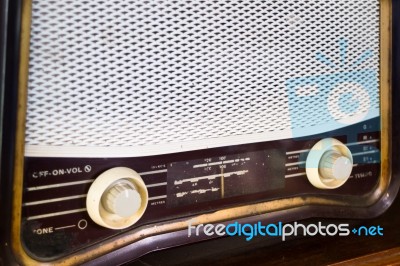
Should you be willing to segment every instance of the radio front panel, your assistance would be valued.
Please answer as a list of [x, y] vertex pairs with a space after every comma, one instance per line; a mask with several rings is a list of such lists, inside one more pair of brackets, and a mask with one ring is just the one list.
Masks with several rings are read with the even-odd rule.
[[[313, 0], [255, 1], [232, 0], [226, 1], [99, 1], [88, 3], [75, 0], [60, 1], [22, 0], [18, 97], [18, 113], [13, 184], [12, 248], [17, 260], [24, 264], [47, 262], [58, 264], [80, 264], [134, 244], [133, 258], [143, 255], [140, 240], [186, 230], [189, 223], [222, 223], [263, 215], [267, 221], [269, 213], [281, 213], [283, 222], [296, 218], [286, 216], [292, 212], [301, 213], [301, 217], [370, 218], [383, 212], [388, 206], [374, 207], [393, 198], [398, 185], [391, 177], [391, 0], [331, 0], [322, 2]], [[153, 242], [148, 251], [164, 247]], [[185, 239], [173, 243], [189, 243], [197, 240]]]
[[[332, 199], [344, 198], [355, 206], [365, 205], [366, 196], [374, 192], [379, 183], [380, 171], [380, 133], [379, 118], [320, 135], [316, 135], [303, 140], [283, 140], [172, 154], [134, 158], [45, 158], [25, 157], [26, 166], [22, 210], [22, 238], [28, 250], [37, 258], [45, 259], [63, 256], [85, 247], [92, 245], [122, 232], [100, 226], [94, 222], [88, 214], [86, 200], [88, 191], [94, 180], [106, 170], [123, 166], [133, 169], [142, 177], [148, 192], [148, 206], [142, 218], [130, 228], [121, 230], [134, 230], [142, 226], [171, 221], [178, 218], [187, 218], [236, 206], [244, 206], [277, 199], [306, 196], [328, 197]], [[318, 141], [331, 137], [339, 140], [349, 148], [353, 157], [353, 166], [351, 174], [345, 185], [337, 189], [321, 190], [311, 185], [306, 175], [306, 164], [307, 156], [312, 148]]]

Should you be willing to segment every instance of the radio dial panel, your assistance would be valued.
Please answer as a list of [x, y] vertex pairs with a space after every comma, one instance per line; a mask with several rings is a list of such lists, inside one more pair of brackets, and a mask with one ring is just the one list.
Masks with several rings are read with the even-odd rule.
[[[207, 214], [214, 215], [227, 209], [300, 197], [331, 199], [335, 202], [345, 199], [345, 204], [351, 204], [374, 190], [379, 181], [380, 171], [380, 143], [379, 118], [330, 132], [301, 139], [290, 139], [154, 156], [109, 158], [48, 158], [26, 157], [22, 217], [22, 239], [28, 251], [39, 259], [62, 257], [114, 237], [118, 238], [120, 234], [132, 232], [132, 237], [142, 237], [139, 232], [151, 228], [175, 221], [187, 220]], [[353, 163], [350, 178], [340, 178], [350, 169], [342, 166], [349, 160]], [[321, 187], [315, 186], [317, 182], [322, 183]], [[328, 176], [339, 177], [333, 180]], [[332, 189], [338, 184], [343, 186]], [[316, 177], [310, 176], [310, 170]]]

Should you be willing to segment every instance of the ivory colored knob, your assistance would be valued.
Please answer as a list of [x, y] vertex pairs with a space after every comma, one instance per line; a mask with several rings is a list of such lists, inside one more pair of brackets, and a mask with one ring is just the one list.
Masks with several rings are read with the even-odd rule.
[[353, 165], [353, 160], [351, 152], [343, 143], [333, 138], [327, 138], [321, 140], [314, 145], [307, 156], [306, 165], [306, 171], [307, 177], [311, 184], [316, 187], [322, 189], [334, 189], [343, 185], [348, 179], [350, 177]]
[[101, 226], [112, 229], [124, 229], [136, 223], [142, 216], [147, 208], [148, 200], [148, 192], [145, 184], [139, 174], [130, 168], [122, 167], [116, 167], [106, 171], [97, 177], [90, 187], [87, 195], [86, 204], [88, 214], [94, 222]]
[[321, 176], [325, 179], [344, 180], [348, 179], [351, 173], [352, 169], [352, 163], [350, 159], [336, 151], [327, 152], [322, 156], [320, 164], [320, 172]]
[[103, 194], [101, 201], [102, 204], [105, 209], [110, 212], [118, 215], [122, 217], [128, 217], [133, 215], [139, 210], [141, 203], [141, 196], [136, 190], [134, 186], [131, 182], [125, 180], [121, 180], [115, 184]]

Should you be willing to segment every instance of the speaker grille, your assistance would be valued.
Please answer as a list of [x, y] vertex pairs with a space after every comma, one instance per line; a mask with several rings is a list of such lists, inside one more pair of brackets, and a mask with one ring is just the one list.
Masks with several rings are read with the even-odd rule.
[[[288, 132], [325, 125], [343, 119], [357, 118], [361, 113], [379, 109], [379, 0], [363, 0], [284, 0], [170, 1], [126, 1], [34, 0], [32, 16], [26, 145], [60, 146], [131, 147], [212, 139], [234, 136], [250, 136], [257, 134], [284, 136], [283, 132]], [[368, 87], [367, 94], [359, 93], [357, 101], [337, 99], [344, 95], [329, 96], [334, 84], [361, 80], [361, 87]], [[358, 86], [349, 84], [351, 90], [357, 91]], [[297, 83], [301, 88], [292, 90]], [[325, 114], [329, 109], [331, 116]]]

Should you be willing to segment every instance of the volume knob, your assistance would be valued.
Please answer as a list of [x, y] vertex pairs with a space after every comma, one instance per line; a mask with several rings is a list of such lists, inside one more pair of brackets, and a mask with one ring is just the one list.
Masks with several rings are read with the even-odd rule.
[[112, 229], [124, 229], [136, 223], [142, 216], [147, 208], [148, 198], [148, 192], [145, 184], [139, 174], [133, 170], [125, 167], [116, 167], [106, 171], [97, 177], [89, 189], [86, 200], [87, 211], [92, 220], [101, 226]]
[[137, 191], [133, 183], [126, 180], [120, 180], [111, 186], [108, 190], [104, 192], [102, 197], [101, 202], [104, 208], [111, 213], [117, 214], [121, 217], [128, 217], [134, 214], [139, 210], [141, 203], [141, 196]]

